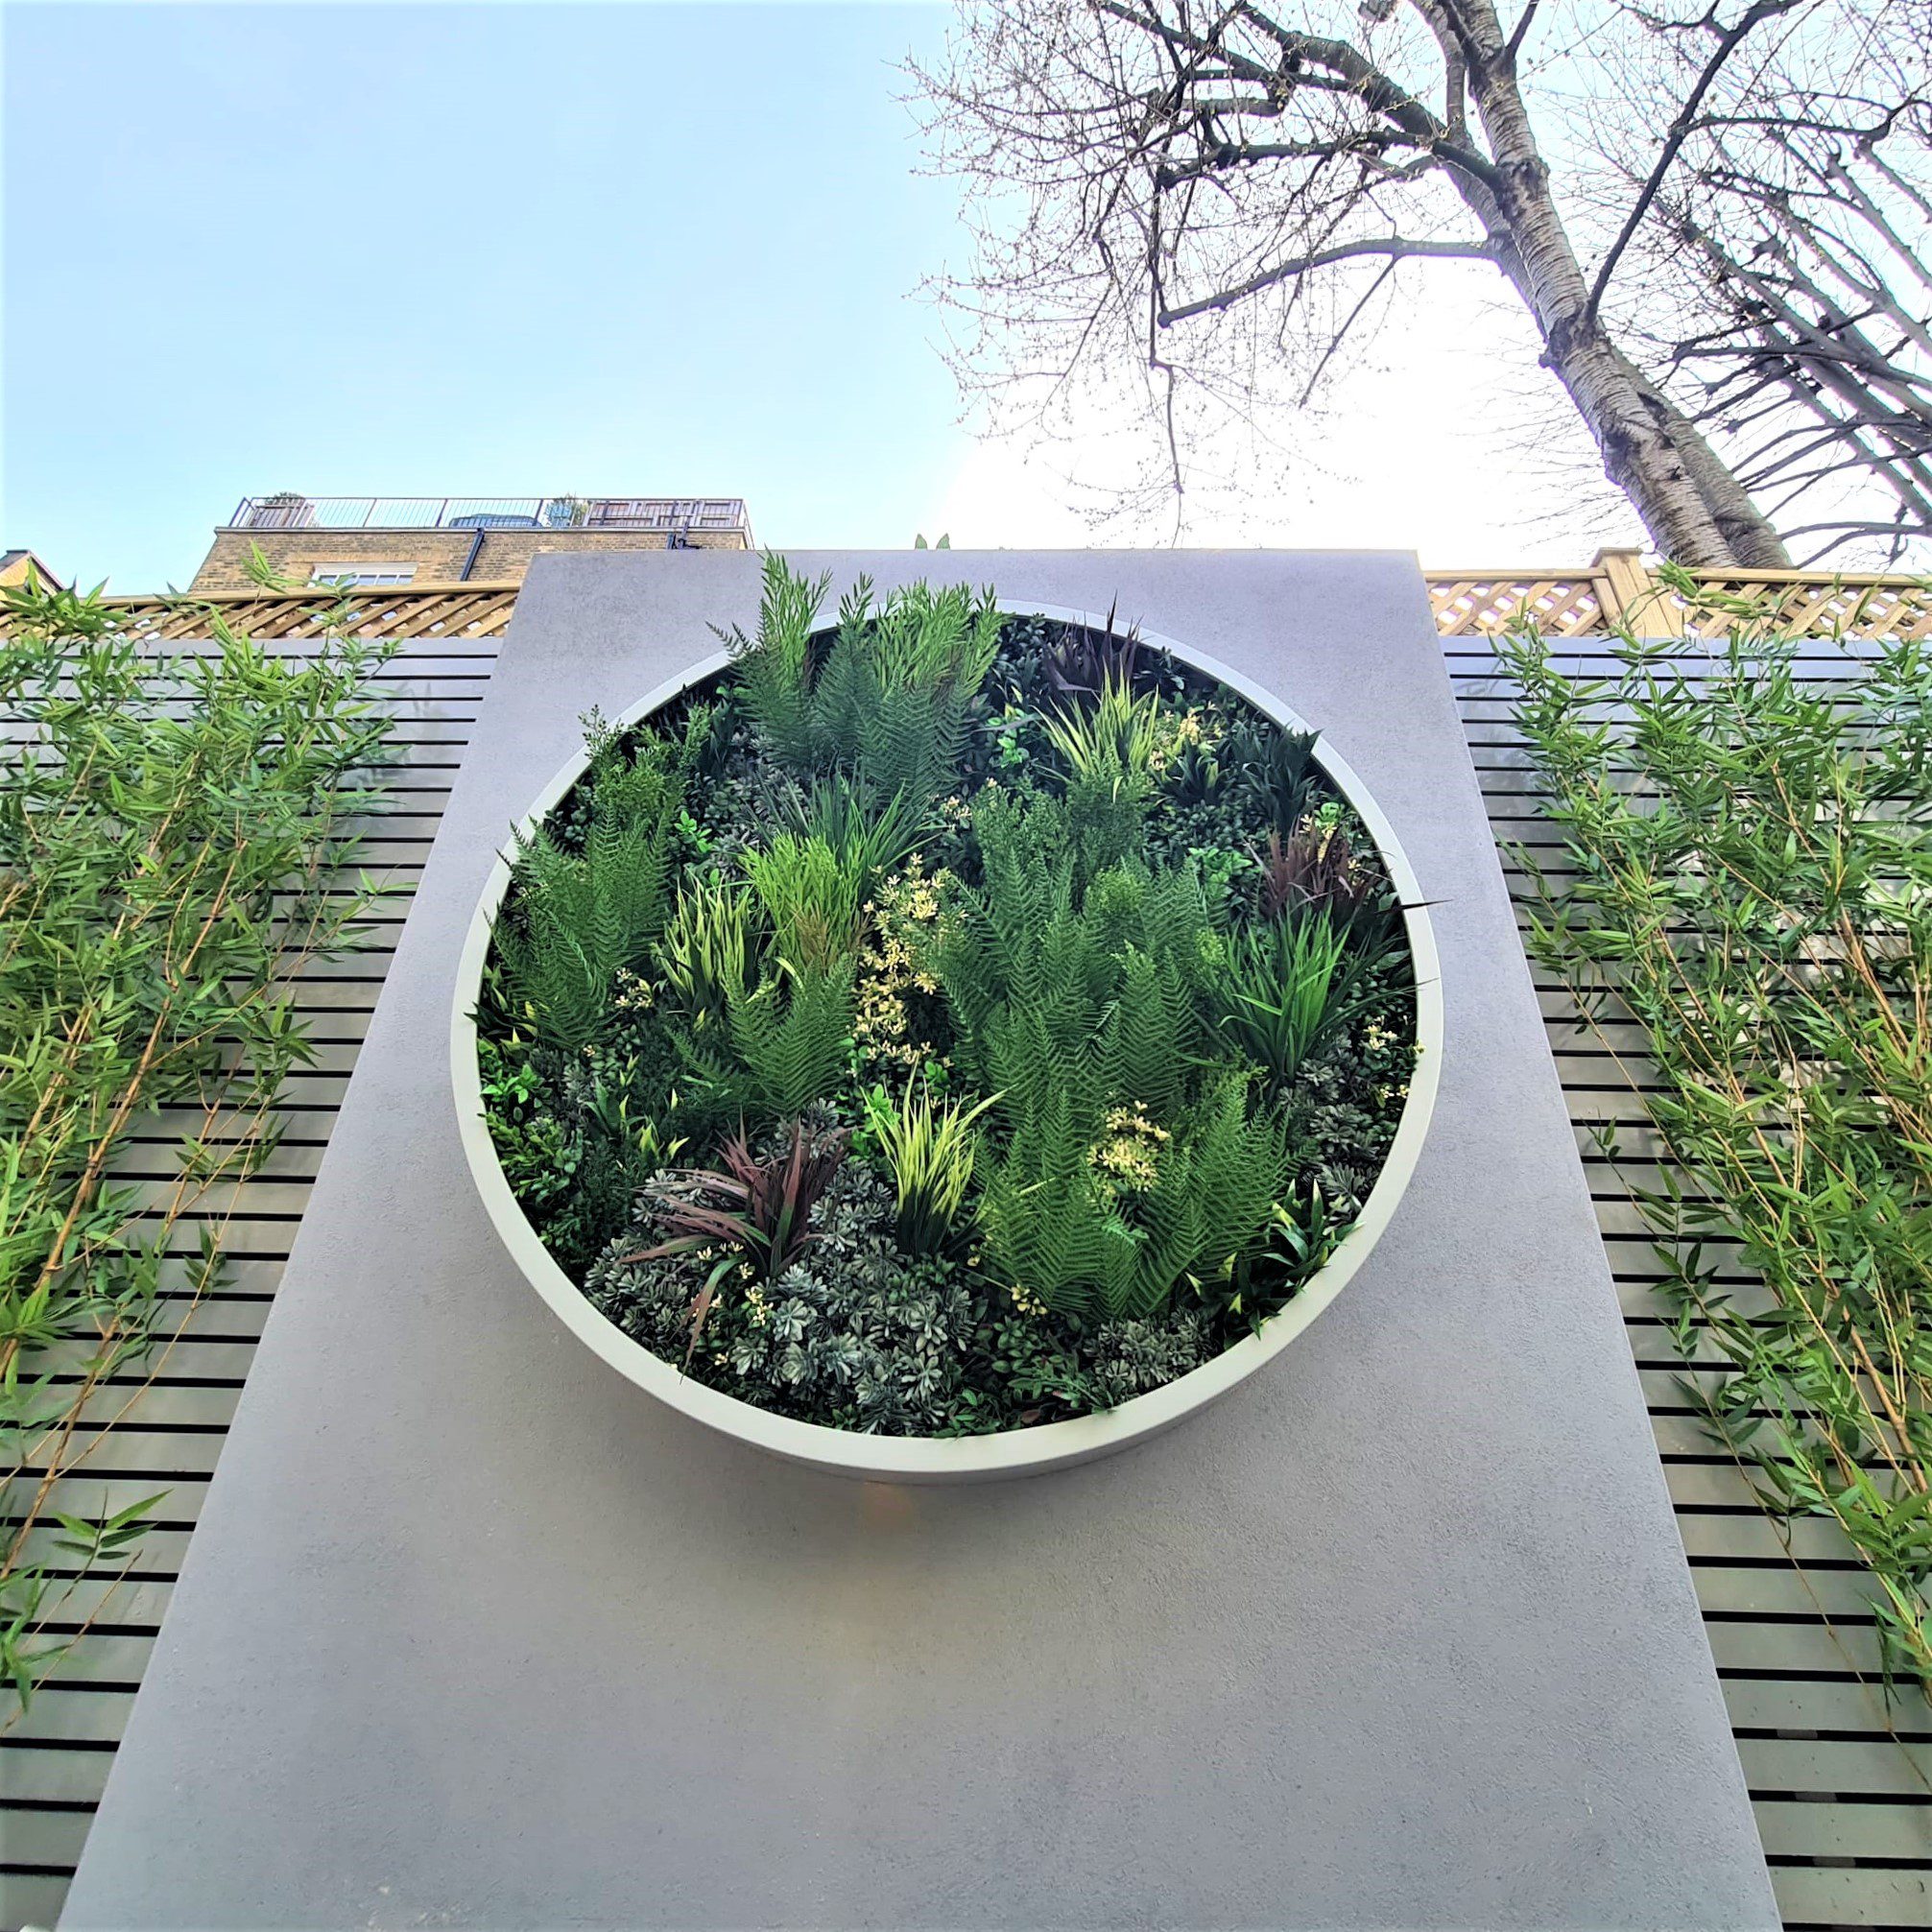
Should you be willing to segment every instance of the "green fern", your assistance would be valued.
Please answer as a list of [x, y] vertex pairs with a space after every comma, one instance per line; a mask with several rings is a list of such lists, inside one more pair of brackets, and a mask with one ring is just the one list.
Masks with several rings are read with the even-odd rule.
[[825, 748], [814, 695], [813, 629], [831, 581], [829, 571], [813, 580], [794, 575], [782, 555], [772, 554], [765, 559], [759, 621], [755, 639], [748, 638], [741, 628], [717, 632], [734, 656], [738, 689], [759, 733], [772, 753], [796, 773], [808, 773], [821, 765]]
[[568, 851], [546, 827], [519, 841], [513, 863], [513, 891], [498, 935], [514, 1014], [544, 1041], [575, 1052], [598, 1039], [612, 1023], [611, 997], [618, 973], [642, 969], [667, 912], [667, 884], [690, 749], [646, 735], [631, 757], [592, 722], [595, 755], [588, 780], [589, 814], [580, 851]]
[[978, 597], [962, 585], [937, 590], [919, 583], [893, 592], [874, 609], [870, 581], [862, 578], [841, 606], [838, 632], [814, 695], [815, 713], [827, 754], [862, 777], [883, 797], [900, 796], [923, 805], [951, 788], [964, 751], [966, 713], [996, 655], [1002, 620], [989, 594]]
[[963, 752], [967, 710], [996, 655], [1002, 621], [990, 593], [978, 596], [961, 585], [936, 589], [919, 583], [892, 592], [875, 608], [871, 581], [862, 576], [841, 601], [835, 633], [827, 643], [813, 634], [830, 578], [796, 577], [780, 556], [767, 559], [757, 637], [750, 640], [740, 629], [722, 633], [734, 656], [743, 700], [768, 751], [799, 777], [842, 766], [888, 799], [898, 794], [922, 805], [950, 788]]
[[1101, 1139], [1084, 1149], [1078, 1134], [1081, 1102], [1069, 1094], [1014, 1136], [982, 1198], [982, 1228], [994, 1267], [1029, 1297], [1068, 1317], [1144, 1317], [1163, 1310], [1182, 1284], [1224, 1280], [1265, 1240], [1289, 1173], [1284, 1132], [1277, 1114], [1249, 1115], [1243, 1076], [1221, 1075], [1205, 1097], [1171, 1128], [1161, 1128], [1140, 1108], [1110, 1109]]
[[1128, 865], [1103, 872], [1082, 893], [1068, 813], [1048, 799], [1024, 807], [993, 789], [975, 807], [986, 886], [942, 931], [929, 958], [947, 1000], [963, 1071], [999, 1095], [993, 1114], [1004, 1137], [987, 1179], [979, 1214], [991, 1265], [1023, 1295], [1063, 1314], [1145, 1314], [1160, 1308], [1183, 1279], [1218, 1276], [1263, 1236], [1285, 1176], [1281, 1128], [1272, 1116], [1249, 1119], [1247, 1079], [1216, 1065], [1216, 1041], [1202, 1023], [1203, 985], [1223, 952], [1194, 871]]
[[744, 1114], [758, 1121], [794, 1117], [834, 1090], [847, 1071], [853, 1018], [853, 964], [849, 959], [826, 970], [793, 970], [781, 965], [751, 993], [731, 999], [728, 1008], [729, 1034], [739, 1066], [725, 1087]]
[[[1007, 794], [990, 787], [975, 805], [974, 825], [982, 854], [985, 887], [942, 927], [927, 962], [940, 978], [966, 1070], [989, 1087], [1026, 1086], [1038, 1070], [1032, 1057], [1044, 1051], [1060, 1070], [1082, 1056], [1097, 1061], [1109, 1092], [1165, 1106], [1176, 1103], [1191, 1065], [1213, 1048], [1197, 1016], [1198, 991], [1214, 937], [1201, 882], [1190, 867], [1152, 870], [1137, 863], [1102, 872], [1082, 894], [1068, 813], [1048, 799], [1022, 807]], [[1014, 1030], [1024, 1015], [1046, 1030], [1038, 1049]]]

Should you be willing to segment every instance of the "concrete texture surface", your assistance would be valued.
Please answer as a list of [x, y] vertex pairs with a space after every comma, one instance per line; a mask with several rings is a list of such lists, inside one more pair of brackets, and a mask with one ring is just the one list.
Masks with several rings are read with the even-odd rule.
[[64, 1927], [467, 1926], [837, 1927], [1771, 1927], [1778, 1922], [1632, 1362], [1417, 569], [1382, 554], [952, 552], [800, 555], [806, 569], [995, 582], [1003, 594], [1138, 618], [1259, 679], [1328, 732], [1384, 806], [1438, 911], [1448, 1042], [1431, 1141], [1395, 1220], [1348, 1294], [1276, 1363], [1183, 1428], [1115, 1459], [1027, 1482], [913, 1491], [819, 1477], [722, 1441], [641, 1396], [561, 1329], [499, 1249], [463, 1166], [444, 1061], [451, 973], [497, 842], [567, 753], [586, 705], [616, 709], [709, 648], [705, 622], [752, 619], [759, 559], [709, 553], [537, 561], [524, 591], [62, 1920]]

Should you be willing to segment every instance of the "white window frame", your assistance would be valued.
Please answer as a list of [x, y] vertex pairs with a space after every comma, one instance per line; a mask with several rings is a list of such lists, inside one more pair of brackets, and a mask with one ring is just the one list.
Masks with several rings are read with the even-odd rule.
[[349, 588], [406, 586], [413, 583], [417, 566], [412, 563], [370, 563], [314, 564], [309, 582], [311, 586], [337, 584], [346, 582]]

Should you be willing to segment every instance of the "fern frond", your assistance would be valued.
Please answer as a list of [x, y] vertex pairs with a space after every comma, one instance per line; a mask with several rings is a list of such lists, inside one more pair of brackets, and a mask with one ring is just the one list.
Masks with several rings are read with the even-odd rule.
[[784, 557], [773, 553], [765, 560], [760, 611], [756, 640], [747, 638], [741, 628], [718, 632], [733, 655], [740, 691], [758, 732], [773, 754], [796, 773], [808, 773], [819, 765], [823, 748], [813, 694], [812, 632], [832, 579], [829, 570], [814, 580], [793, 574]]
[[827, 971], [778, 969], [750, 993], [730, 1000], [727, 1012], [730, 1038], [741, 1068], [741, 1088], [748, 1115], [764, 1120], [795, 1116], [834, 1090], [847, 1067], [853, 1017], [853, 964], [848, 960]]
[[546, 827], [519, 842], [513, 863], [513, 885], [499, 937], [510, 992], [541, 1038], [574, 1052], [596, 1039], [608, 1026], [611, 990], [618, 972], [643, 967], [665, 917], [674, 828], [684, 798], [680, 750], [646, 733], [629, 754], [597, 720], [592, 722], [594, 758], [587, 779], [589, 819], [580, 851], [569, 852]]

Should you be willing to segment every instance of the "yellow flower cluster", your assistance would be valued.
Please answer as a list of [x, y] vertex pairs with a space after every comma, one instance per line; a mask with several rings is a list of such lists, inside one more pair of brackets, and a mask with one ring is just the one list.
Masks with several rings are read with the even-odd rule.
[[899, 873], [882, 883], [874, 896], [872, 928], [859, 962], [853, 1036], [861, 1057], [870, 1062], [916, 1068], [927, 1058], [909, 1036], [904, 1000], [907, 990], [937, 994], [937, 981], [920, 966], [915, 945], [916, 933], [940, 919], [952, 875], [943, 870], [928, 877], [919, 854], [913, 854]]
[[1046, 1314], [1046, 1307], [1043, 1301], [1017, 1284], [1012, 1284], [1008, 1291], [1016, 1313], [1026, 1317], [1038, 1318]]
[[612, 1003], [618, 1011], [644, 1012], [655, 1006], [655, 990], [645, 979], [632, 968], [619, 967], [616, 976], [616, 990]]
[[1156, 774], [1161, 773], [1184, 747], [1206, 742], [1199, 710], [1191, 708], [1183, 713], [1162, 712], [1149, 759], [1149, 769]]
[[1170, 1133], [1150, 1118], [1143, 1103], [1110, 1109], [1106, 1118], [1108, 1136], [1089, 1151], [1089, 1161], [1116, 1192], [1144, 1193], [1157, 1184], [1161, 1149], [1171, 1140]]

